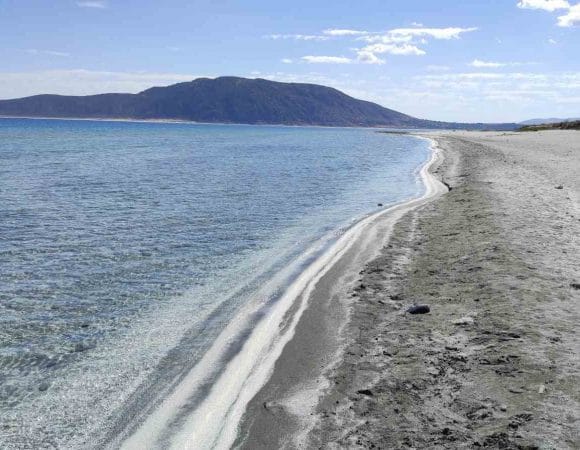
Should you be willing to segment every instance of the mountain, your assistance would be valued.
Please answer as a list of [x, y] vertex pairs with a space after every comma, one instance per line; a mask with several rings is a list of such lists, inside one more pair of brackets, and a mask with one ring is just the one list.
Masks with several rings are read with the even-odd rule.
[[136, 94], [107, 94], [84, 96], [38, 95], [19, 99], [0, 101], [0, 116], [29, 117], [144, 119], [161, 119], [216, 123], [264, 124], [414, 128], [510, 129], [515, 129], [517, 124], [469, 124], [438, 122], [418, 119], [367, 101], [358, 100], [335, 89], [319, 85], [309, 84], [276, 82], [263, 79], [249, 79], [234, 77], [222, 77], [213, 79], [202, 78], [165, 87], [154, 87]]
[[536, 119], [532, 119], [521, 122], [518, 124], [523, 126], [530, 125], [538, 125], [549, 124], [569, 122], [576, 121], [580, 120], [580, 118], [569, 118], [565, 119], [559, 118], [545, 118], [543, 119], [540, 118]]

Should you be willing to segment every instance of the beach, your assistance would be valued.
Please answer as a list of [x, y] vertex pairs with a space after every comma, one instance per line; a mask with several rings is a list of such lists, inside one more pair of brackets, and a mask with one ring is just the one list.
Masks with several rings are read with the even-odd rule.
[[[292, 338], [284, 348], [267, 383], [250, 402], [241, 423], [237, 443], [242, 448], [578, 448], [580, 444], [580, 340], [576, 332], [580, 294], [580, 142], [577, 131], [550, 131], [533, 133], [456, 132], [427, 134], [439, 145], [438, 157], [430, 166], [430, 172], [443, 183], [426, 197], [383, 216], [359, 244], [355, 245], [318, 280]], [[429, 305], [430, 314], [412, 315], [405, 312], [413, 304]]]

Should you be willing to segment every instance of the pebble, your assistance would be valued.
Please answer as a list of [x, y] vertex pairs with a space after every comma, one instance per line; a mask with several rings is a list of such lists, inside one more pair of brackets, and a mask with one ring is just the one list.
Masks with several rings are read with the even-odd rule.
[[427, 305], [416, 305], [409, 307], [407, 310], [408, 313], [413, 315], [418, 314], [426, 314], [430, 312], [430, 307]]
[[362, 389], [364, 390], [358, 390], [357, 393], [363, 395], [369, 396], [373, 396], [373, 394], [371, 390], [367, 389]]

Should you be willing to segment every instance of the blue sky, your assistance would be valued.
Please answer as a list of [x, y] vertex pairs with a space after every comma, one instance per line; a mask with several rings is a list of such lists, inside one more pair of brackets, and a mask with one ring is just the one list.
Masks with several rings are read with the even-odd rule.
[[12, 98], [41, 93], [88, 94], [107, 92], [137, 92], [153, 85], [166, 85], [203, 76], [234, 75], [283, 81], [312, 82], [333, 86], [348, 93], [421, 118], [460, 121], [517, 121], [535, 117], [580, 117], [580, 1], [576, 0], [438, 0], [381, 0], [337, 1], [297, 0], [290, 2], [255, 0], [167, 0], [163, 2], [142, 0], [0, 0], [0, 98]]

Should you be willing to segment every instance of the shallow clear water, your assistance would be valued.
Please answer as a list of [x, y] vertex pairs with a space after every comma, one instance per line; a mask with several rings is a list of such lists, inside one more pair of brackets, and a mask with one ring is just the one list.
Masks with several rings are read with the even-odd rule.
[[[378, 209], [378, 202], [386, 206], [420, 194], [423, 189], [416, 172], [429, 155], [428, 143], [411, 137], [381, 134], [369, 129], [339, 129], [12, 119], [0, 119], [0, 448], [56, 446], [73, 448], [130, 422], [130, 411], [147, 407], [196, 361], [241, 307], [257, 295], [272, 299], [284, 286], [284, 281], [308, 262], [304, 257], [308, 249], [321, 248], [354, 221]], [[276, 279], [275, 275], [285, 268], [289, 276]]]

